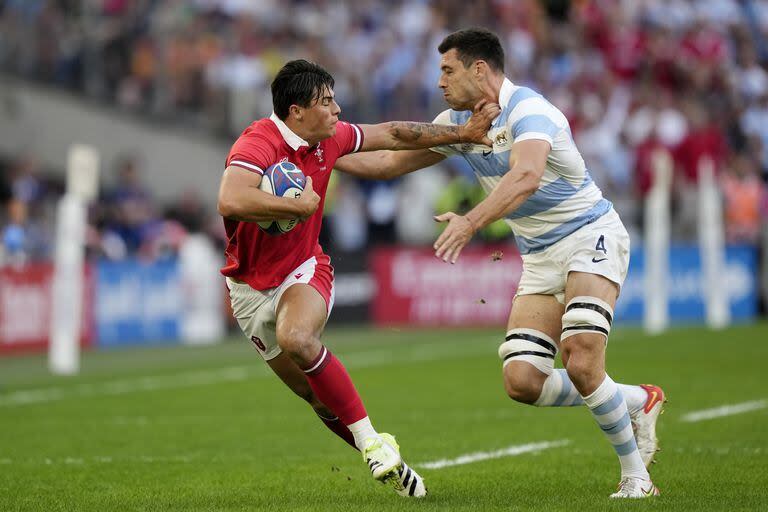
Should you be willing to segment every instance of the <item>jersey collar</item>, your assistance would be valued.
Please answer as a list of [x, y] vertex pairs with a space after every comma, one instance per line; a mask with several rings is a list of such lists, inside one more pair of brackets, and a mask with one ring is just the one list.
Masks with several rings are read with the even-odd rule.
[[499, 104], [502, 109], [508, 104], [514, 91], [515, 87], [512, 81], [505, 77], [499, 92]]
[[[501, 108], [502, 112], [508, 104], [515, 89], [514, 84], [509, 79], [505, 77], [499, 92], [499, 98], [498, 103]], [[497, 123], [503, 114], [501, 112], [496, 118], [492, 120], [492, 126], [496, 126]]]
[[270, 115], [270, 119], [276, 126], [287, 144], [296, 152], [301, 146], [309, 146], [309, 143], [293, 132], [283, 121], [278, 118], [274, 112]]

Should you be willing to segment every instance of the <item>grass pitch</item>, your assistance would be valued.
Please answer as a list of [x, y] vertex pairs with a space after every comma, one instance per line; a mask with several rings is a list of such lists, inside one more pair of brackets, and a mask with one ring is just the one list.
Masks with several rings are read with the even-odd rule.
[[[166, 347], [116, 350], [84, 354], [82, 375], [74, 378], [52, 378], [45, 370], [45, 360], [41, 356], [0, 360], [0, 511], [35, 510], [152, 511], [239, 510], [401, 510], [768, 510], [768, 407], [768, 379], [764, 368], [768, 355], [768, 325], [759, 324], [715, 332], [699, 329], [678, 329], [658, 337], [645, 337], [639, 331], [618, 327], [609, 341], [608, 370], [616, 382], [652, 382], [663, 386], [670, 400], [658, 426], [663, 449], [651, 473], [663, 496], [653, 500], [612, 502], [607, 497], [618, 481], [619, 466], [610, 446], [584, 407], [539, 409], [514, 403], [504, 395], [496, 352], [502, 330], [421, 331], [413, 330], [329, 329], [324, 340], [349, 369], [376, 427], [397, 435], [405, 459], [424, 475], [431, 493], [424, 501], [405, 500], [372, 480], [358, 454], [327, 432], [308, 407], [273, 376], [244, 338], [211, 347]], [[436, 469], [423, 469], [428, 462], [546, 441], [560, 444], [545, 450]], [[695, 422], [684, 422], [684, 415], [698, 410], [757, 401], [753, 411]]]

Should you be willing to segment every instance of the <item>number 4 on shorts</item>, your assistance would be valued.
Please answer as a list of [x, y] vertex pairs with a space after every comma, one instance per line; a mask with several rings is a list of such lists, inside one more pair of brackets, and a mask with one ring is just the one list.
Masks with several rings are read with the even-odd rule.
[[604, 235], [600, 235], [595, 248], [596, 251], [600, 251], [604, 253], [604, 254], [608, 254], [604, 244]]

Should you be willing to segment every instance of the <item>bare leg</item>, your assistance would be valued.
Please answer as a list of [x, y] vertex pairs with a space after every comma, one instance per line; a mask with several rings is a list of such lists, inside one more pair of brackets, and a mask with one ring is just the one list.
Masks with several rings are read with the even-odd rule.
[[[564, 308], [552, 295], [523, 295], [516, 297], [510, 313], [507, 329], [507, 333], [512, 333], [519, 329], [525, 329], [535, 331], [539, 333], [522, 331], [527, 335], [543, 338], [557, 346], [561, 329], [561, 319]], [[531, 362], [537, 362], [536, 356], [512, 357], [505, 361], [503, 371], [505, 389], [510, 398], [522, 403], [533, 404], [539, 399], [545, 382], [552, 372], [551, 367], [554, 361], [554, 354], [553, 359], [545, 358], [538, 358], [538, 368]], [[535, 345], [531, 345], [537, 351], [541, 350]], [[541, 348], [542, 354], [547, 351]], [[511, 355], [517, 352], [510, 352]]]
[[309, 404], [327, 428], [354, 448], [356, 448], [352, 434], [346, 426], [335, 416], [333, 412], [318, 399], [312, 390], [303, 371], [284, 353], [282, 353], [267, 362], [275, 374], [297, 395]]
[[356, 446], [362, 451], [366, 439], [378, 438], [378, 434], [372, 426], [362, 402], [346, 369], [336, 357], [321, 343], [320, 338], [327, 319], [326, 303], [318, 291], [306, 284], [296, 284], [287, 289], [282, 296], [276, 309], [276, 333], [278, 343], [283, 351], [303, 372], [311, 389], [319, 401], [331, 410], [353, 434]]
[[646, 482], [650, 479], [638, 449], [625, 399], [618, 385], [605, 373], [605, 349], [614, 305], [618, 295], [618, 286], [602, 276], [578, 272], [570, 272], [566, 286], [566, 312], [563, 318], [563, 338], [561, 342], [563, 351], [563, 360], [570, 378], [581, 394], [588, 408], [618, 455], [621, 466], [622, 481], [636, 479]]

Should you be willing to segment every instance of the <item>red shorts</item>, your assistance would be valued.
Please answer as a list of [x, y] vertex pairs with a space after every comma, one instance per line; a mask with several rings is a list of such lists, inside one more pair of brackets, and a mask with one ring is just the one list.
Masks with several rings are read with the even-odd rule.
[[318, 257], [313, 257], [306, 261], [288, 275], [278, 288], [276, 306], [282, 294], [292, 285], [299, 283], [308, 284], [318, 291], [325, 301], [328, 315], [330, 315], [333, 305], [335, 297], [334, 280], [334, 270], [330, 263], [330, 258], [324, 254]]

